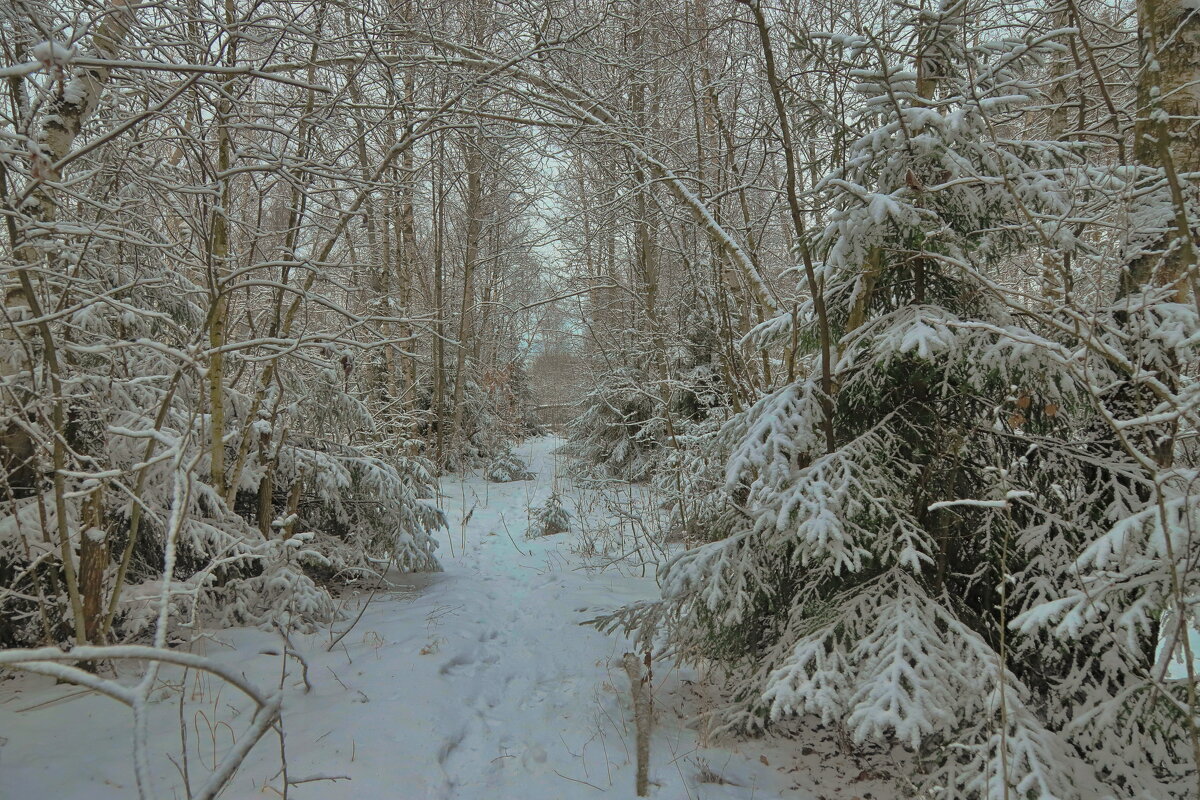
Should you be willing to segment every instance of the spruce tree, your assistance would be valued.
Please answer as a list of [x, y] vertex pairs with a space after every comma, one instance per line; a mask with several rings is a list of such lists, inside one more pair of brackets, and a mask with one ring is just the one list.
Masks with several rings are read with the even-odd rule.
[[[916, 779], [932, 796], [994, 798], [1183, 797], [1193, 786], [1182, 687], [1166, 691], [1146, 675], [1156, 647], [1154, 616], [1168, 605], [1153, 548], [1155, 513], [1130, 459], [1108, 452], [1102, 459], [1072, 443], [1096, 423], [1095, 395], [1065, 366], [1075, 355], [1063, 324], [1046, 326], [1027, 314], [997, 277], [1036, 257], [1035, 245], [1070, 249], [1070, 237], [1048, 241], [1030, 220], [1067, 215], [1069, 176], [1096, 177], [1079, 146], [1021, 137], [1020, 115], [1040, 97], [1036, 77], [1054, 46], [1032, 36], [969, 44], [966, 2], [949, 0], [935, 11], [912, 10], [895, 41], [859, 33], [810, 36], [856, 80], [859, 137], [818, 189], [830, 212], [813, 247], [835, 337], [832, 449], [825, 435], [819, 370], [764, 397], [715, 437], [730, 447], [720, 499], [735, 511], [709, 543], [679, 554], [662, 570], [662, 600], [628, 607], [599, 622], [689, 660], [722, 665], [732, 702], [717, 714], [720, 729], [757, 730], [785, 717], [807, 713], [841, 729], [855, 745], [900, 743], [919, 753], [927, 771]], [[1131, 545], [1144, 549], [1116, 586], [1098, 575]], [[1088, 598], [1088, 581], [1107, 592], [1107, 605]], [[1195, 514], [1184, 499], [1170, 513]]]

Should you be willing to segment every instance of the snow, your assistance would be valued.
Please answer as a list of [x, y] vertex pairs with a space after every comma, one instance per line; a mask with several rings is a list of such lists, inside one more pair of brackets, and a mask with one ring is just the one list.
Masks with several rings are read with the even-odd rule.
[[31, 48], [32, 57], [46, 67], [68, 65], [75, 55], [75, 48], [56, 41], [42, 41]]
[[[440, 534], [445, 573], [394, 576], [395, 585], [377, 593], [355, 625], [327, 652], [330, 643], [351, 626], [369, 591], [345, 597], [347, 613], [332, 629], [307, 634], [242, 628], [206, 633], [192, 648], [269, 694], [282, 687], [289, 798], [300, 800], [355, 798], [519, 798], [632, 797], [635, 771], [628, 682], [620, 664], [626, 643], [580, 623], [620, 605], [659, 594], [654, 578], [593, 568], [576, 554], [574, 533], [524, 539], [531, 511], [545, 504], [555, 482], [572, 517], [580, 514], [580, 495], [553, 451], [562, 441], [543, 437], [520, 448], [536, 478], [494, 485], [479, 477], [441, 479], [441, 493], [450, 528]], [[858, 762], [835, 754], [831, 735], [814, 734], [808, 744], [779, 737], [704, 748], [686, 722], [706, 709], [708, 701], [693, 673], [656, 663], [654, 689], [658, 720], [652, 743], [651, 797], [708, 800], [779, 797], [892, 798], [896, 794]], [[38, 675], [0, 681], [0, 797], [70, 800], [124, 800], [136, 796], [131, 754], [132, 721], [126, 709], [111, 699]], [[149, 710], [153, 799], [182, 798], [180, 720], [187, 734], [189, 782], [198, 788], [248, 727], [251, 705], [238, 691], [213, 677], [163, 665]], [[270, 731], [253, 749], [222, 798], [280, 797], [280, 741]], [[131, 662], [121, 662], [126, 685], [136, 678]]]

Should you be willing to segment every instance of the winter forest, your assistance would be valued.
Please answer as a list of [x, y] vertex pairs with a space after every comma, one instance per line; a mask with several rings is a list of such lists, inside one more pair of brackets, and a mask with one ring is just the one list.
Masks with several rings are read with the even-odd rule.
[[1200, 2], [1164, 0], [0, 0], [0, 797], [5, 800], [524, 799], [652, 796], [665, 800], [1183, 800], [1200, 794]]

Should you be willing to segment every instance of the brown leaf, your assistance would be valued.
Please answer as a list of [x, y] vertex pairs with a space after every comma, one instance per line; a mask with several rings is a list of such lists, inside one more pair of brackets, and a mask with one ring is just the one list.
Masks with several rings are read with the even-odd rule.
[[1030, 407], [1032, 399], [1028, 394], [1021, 394], [1016, 401], [1016, 407], [1020, 409], [1026, 409]]
[[765, 765], [769, 766], [769, 762], [765, 755], [760, 755], [760, 762]]
[[1046, 416], [1051, 417], [1055, 417], [1059, 410], [1059, 406], [1054, 403], [1047, 403], [1044, 408], [1044, 412]]

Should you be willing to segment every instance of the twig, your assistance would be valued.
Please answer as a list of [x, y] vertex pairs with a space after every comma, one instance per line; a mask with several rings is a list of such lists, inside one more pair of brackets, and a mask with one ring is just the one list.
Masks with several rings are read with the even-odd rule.
[[[338, 683], [347, 691], [353, 691], [358, 693], [364, 703], [369, 702], [369, 697], [361, 690], [350, 687], [341, 680], [337, 673], [327, 666], [327, 669]], [[328, 733], [328, 732], [321, 737], [324, 738]]]
[[520, 547], [516, 545], [515, 541], [512, 536], [503, 514], [502, 512], [500, 515], [500, 519], [508, 537], [516, 550], [523, 556], [532, 556], [532, 551], [525, 553]]
[[554, 771], [556, 775], [565, 779], [588, 786], [599, 791], [605, 791], [600, 787], [587, 781], [574, 778], [565, 775], [555, 769]]
[[374, 589], [351, 624], [340, 634], [334, 639], [330, 643], [326, 648], [326, 652], [331, 652], [334, 647], [358, 624], [376, 594], [377, 589]]
[[323, 781], [328, 781], [335, 782], [341, 780], [352, 780], [351, 776], [341, 775], [335, 776], [313, 776], [290, 780], [286, 784], [293, 786], [308, 783]]
[[186, 693], [185, 691], [189, 669], [185, 667], [183, 674], [179, 697], [178, 718], [180, 730], [182, 766], [180, 772], [183, 779], [186, 800], [192, 800], [192, 795], [190, 779], [188, 749], [187, 730], [184, 713]]
[[94, 690], [85, 688], [79, 691], [69, 693], [62, 696], [44, 701], [25, 708], [16, 709], [14, 713], [23, 713], [44, 708], [79, 698], [86, 695], [92, 694]]

